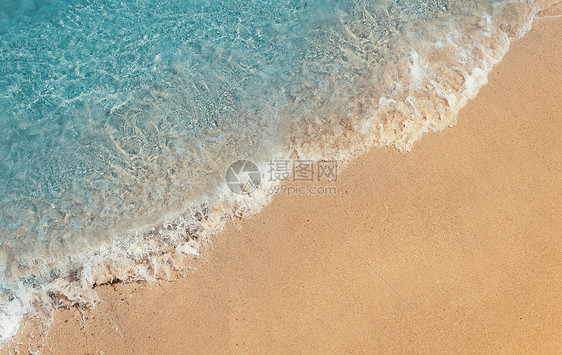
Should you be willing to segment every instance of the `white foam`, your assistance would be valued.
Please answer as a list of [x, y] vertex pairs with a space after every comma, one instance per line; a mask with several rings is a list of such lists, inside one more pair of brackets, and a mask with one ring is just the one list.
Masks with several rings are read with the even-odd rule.
[[[268, 190], [274, 184], [264, 179], [263, 184], [250, 195], [233, 195], [226, 186], [217, 187], [216, 191], [189, 206], [186, 212], [168, 216], [160, 221], [158, 227], [146, 227], [131, 233], [128, 238], [121, 235], [104, 244], [97, 250], [67, 257], [64, 262], [25, 284], [21, 281], [3, 282], [4, 299], [0, 308], [0, 342], [5, 343], [16, 333], [25, 315], [30, 313], [51, 315], [53, 308], [75, 304], [94, 304], [97, 296], [92, 286], [117, 280], [129, 281], [140, 280], [172, 279], [179, 272], [189, 266], [189, 258], [200, 254], [202, 248], [211, 242], [213, 237], [222, 230], [228, 220], [247, 217], [258, 212], [272, 200]], [[450, 68], [449, 74], [457, 73], [462, 76], [463, 84], [454, 91], [447, 83], [448, 78], [441, 77], [433, 70], [431, 60], [426, 56], [428, 49], [427, 44], [409, 48], [408, 85], [398, 83], [394, 90], [382, 94], [372, 107], [367, 107], [364, 114], [354, 127], [357, 140], [350, 140], [348, 133], [343, 130], [342, 136], [326, 137], [322, 145], [307, 144], [292, 141], [287, 149], [271, 159], [287, 159], [294, 151], [302, 159], [338, 159], [349, 160], [371, 147], [390, 146], [406, 151], [426, 132], [440, 130], [455, 123], [457, 112], [487, 83], [487, 75], [508, 50], [510, 39], [505, 33], [498, 32], [490, 15], [484, 25], [489, 37], [497, 41], [498, 46], [471, 48], [462, 43], [462, 33], [452, 33], [450, 39], [438, 38], [432, 45], [442, 49], [453, 45], [458, 52], [458, 61], [475, 61], [473, 51], [478, 49], [483, 57], [470, 68]], [[529, 29], [532, 17], [537, 12], [536, 8], [517, 34], [521, 35]], [[259, 167], [263, 173], [267, 170], [266, 162], [261, 162]], [[59, 276], [52, 276], [54, 269]]]
[[26, 307], [20, 299], [14, 298], [13, 300], [2, 304], [0, 307], [0, 343], [4, 343], [10, 340], [18, 331], [24, 317], [28, 312], [32, 311], [32, 308]]

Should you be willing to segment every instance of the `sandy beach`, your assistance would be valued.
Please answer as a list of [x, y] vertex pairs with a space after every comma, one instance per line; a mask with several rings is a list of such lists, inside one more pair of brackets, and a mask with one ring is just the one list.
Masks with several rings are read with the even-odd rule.
[[31, 321], [4, 351], [35, 350], [47, 353], [407, 353], [521, 353], [553, 354], [562, 353], [562, 214], [562, 33], [562, 18], [534, 20], [532, 31], [513, 44], [509, 52], [489, 76], [489, 82], [460, 113], [457, 125], [437, 134], [428, 134], [407, 154], [389, 148], [373, 150], [350, 163], [338, 177], [336, 195], [280, 195], [260, 213], [247, 220], [234, 220], [195, 263], [196, 269], [178, 281], [155, 285], [118, 283], [96, 287], [101, 298], [95, 308], [83, 312], [76, 308], [58, 310], [46, 337], [39, 336]]

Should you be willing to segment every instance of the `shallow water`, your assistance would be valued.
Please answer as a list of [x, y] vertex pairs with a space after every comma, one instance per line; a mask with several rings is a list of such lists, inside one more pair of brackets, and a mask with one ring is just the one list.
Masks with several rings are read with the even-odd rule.
[[264, 195], [232, 196], [225, 187], [223, 176], [230, 162], [248, 158], [261, 165], [270, 158], [295, 154], [302, 158], [347, 159], [365, 147], [391, 145], [406, 151], [425, 131], [441, 129], [454, 123], [456, 113], [485, 82], [487, 73], [503, 56], [511, 40], [524, 32], [536, 10], [533, 2], [497, 0], [394, 0], [244, 1], [152, 0], [118, 1], [0, 0], [0, 140], [0, 264], [1, 292], [0, 329], [3, 341], [11, 338], [26, 311], [48, 315], [52, 307], [93, 300], [91, 285], [116, 279], [146, 279], [165, 276], [169, 270], [186, 266], [173, 255], [196, 253], [203, 239], [217, 231], [229, 213], [252, 213], [269, 200]]

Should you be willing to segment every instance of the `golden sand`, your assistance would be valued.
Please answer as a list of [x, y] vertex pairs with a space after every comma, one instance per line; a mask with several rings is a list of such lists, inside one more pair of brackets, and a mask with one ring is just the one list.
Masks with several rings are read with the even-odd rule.
[[[460, 112], [457, 126], [422, 139], [409, 154], [401, 154], [393, 149], [376, 149], [351, 163], [338, 179], [336, 196], [279, 196], [259, 214], [246, 221], [232, 221], [210, 250], [196, 262], [197, 270], [177, 282], [149, 286], [138, 284], [98, 286], [101, 301], [92, 311], [58, 310], [45, 342], [38, 349], [51, 353], [296, 353], [412, 353], [562, 353], [562, 148], [562, 18], [536, 20], [530, 33], [512, 45], [511, 50], [491, 74], [481, 93]], [[20, 345], [8, 348], [26, 350], [29, 337], [19, 336]]]

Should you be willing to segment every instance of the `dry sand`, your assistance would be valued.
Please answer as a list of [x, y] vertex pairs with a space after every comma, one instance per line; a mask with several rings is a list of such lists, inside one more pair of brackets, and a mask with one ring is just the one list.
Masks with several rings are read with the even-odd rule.
[[206, 255], [197, 261], [197, 270], [180, 281], [158, 285], [120, 284], [98, 287], [102, 300], [94, 310], [82, 313], [76, 309], [58, 311], [42, 351], [62, 353], [303, 353], [389, 353], [402, 352], [519, 353], [562, 353], [562, 67], [562, 18], [535, 21], [532, 32], [516, 43], [490, 76], [488, 85], [461, 112], [458, 125], [443, 132], [426, 136], [411, 153], [401, 154], [392, 149], [377, 149], [352, 162], [338, 178], [336, 196], [280, 196], [259, 214], [246, 221], [232, 222]]

